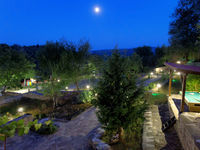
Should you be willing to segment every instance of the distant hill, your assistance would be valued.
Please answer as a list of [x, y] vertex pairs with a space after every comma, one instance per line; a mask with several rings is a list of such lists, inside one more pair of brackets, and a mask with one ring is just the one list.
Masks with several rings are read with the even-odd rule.
[[[113, 51], [113, 49], [106, 49], [102, 50], [90, 50], [89, 52], [92, 54], [103, 56], [111, 56]], [[131, 56], [134, 52], [135, 48], [130, 48], [132, 49], [118, 49], [119, 53], [123, 56]], [[152, 51], [155, 52], [155, 47], [152, 47]]]
[[[103, 56], [111, 56], [113, 51], [113, 49], [107, 49], [103, 50], [90, 50], [89, 52], [92, 54]], [[121, 55], [124, 56], [130, 56], [134, 53], [134, 49], [120, 49], [118, 50]]]

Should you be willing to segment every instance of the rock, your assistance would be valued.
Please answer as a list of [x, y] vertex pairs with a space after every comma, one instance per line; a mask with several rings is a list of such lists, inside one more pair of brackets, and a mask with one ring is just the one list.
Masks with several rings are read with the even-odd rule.
[[90, 145], [91, 145], [93, 149], [98, 150], [111, 150], [111, 147], [100, 139], [103, 135], [105, 132], [105, 130], [99, 127], [96, 128], [89, 133], [88, 136], [90, 141]]

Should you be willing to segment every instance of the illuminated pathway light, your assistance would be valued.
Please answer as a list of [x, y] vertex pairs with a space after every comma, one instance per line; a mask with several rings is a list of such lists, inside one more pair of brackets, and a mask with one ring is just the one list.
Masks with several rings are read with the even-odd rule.
[[24, 111], [23, 107], [19, 107], [21, 108], [18, 108], [18, 112], [23, 112]]

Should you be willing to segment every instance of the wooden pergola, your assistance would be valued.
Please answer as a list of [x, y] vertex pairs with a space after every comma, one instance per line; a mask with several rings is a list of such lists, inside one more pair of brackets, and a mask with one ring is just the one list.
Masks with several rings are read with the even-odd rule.
[[193, 74], [200, 75], [200, 66], [185, 65], [181, 64], [169, 63], [166, 62], [165, 64], [170, 70], [169, 85], [169, 96], [171, 96], [171, 91], [172, 77], [174, 70], [179, 71], [177, 72], [181, 72], [182, 82], [182, 96], [181, 103], [180, 112], [183, 112], [184, 111], [185, 97], [186, 83], [187, 75], [189, 74]]

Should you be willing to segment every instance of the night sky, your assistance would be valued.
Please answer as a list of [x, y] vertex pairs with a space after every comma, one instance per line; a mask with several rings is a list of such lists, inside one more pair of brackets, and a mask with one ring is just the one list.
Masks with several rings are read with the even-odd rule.
[[[168, 45], [168, 33], [170, 18], [171, 15], [174, 11], [178, 0], [98, 0], [23, 0], [0, 0], [0, 43], [27, 45], [38, 44], [45, 44], [47, 40], [52, 41], [63, 39], [74, 41], [76, 42], [80, 39], [89, 40], [93, 49], [108, 49], [113, 48], [116, 44], [120, 48], [131, 48], [144, 45], [155, 46], [160, 46], [164, 44]], [[98, 14], [94, 12], [94, 7], [97, 6], [101, 9]]]

